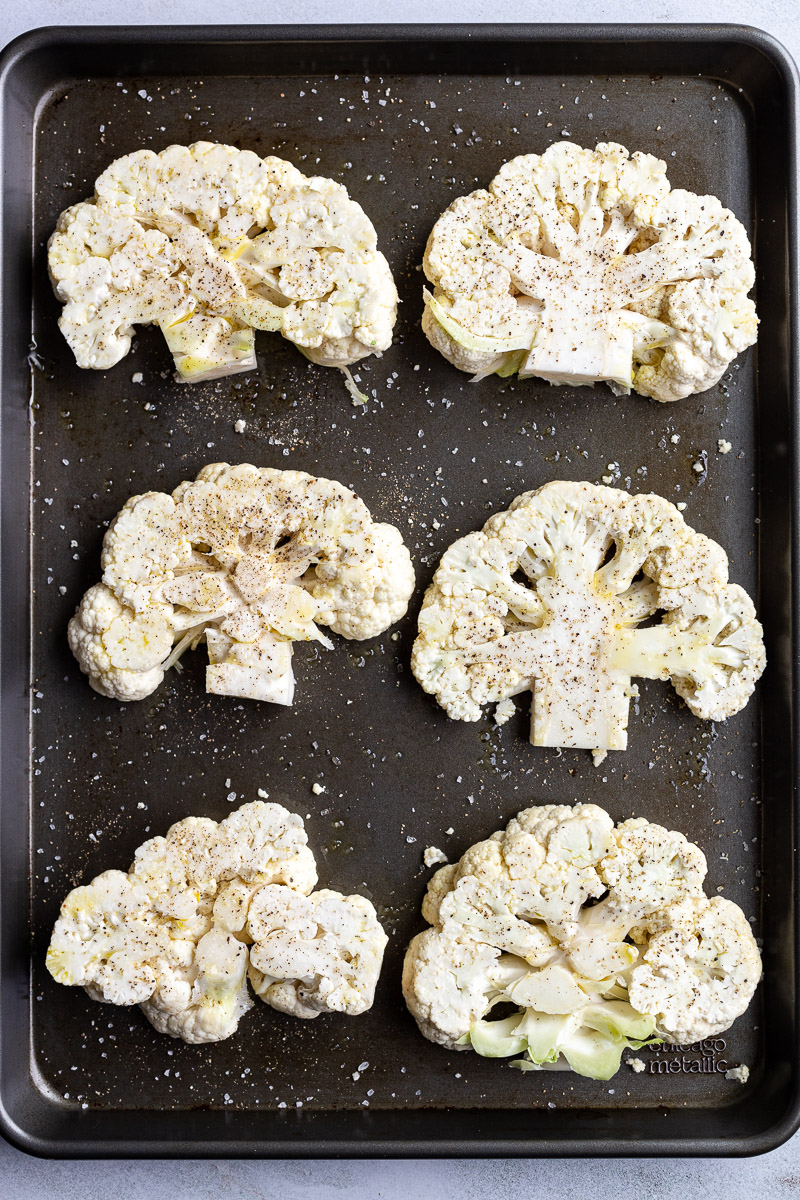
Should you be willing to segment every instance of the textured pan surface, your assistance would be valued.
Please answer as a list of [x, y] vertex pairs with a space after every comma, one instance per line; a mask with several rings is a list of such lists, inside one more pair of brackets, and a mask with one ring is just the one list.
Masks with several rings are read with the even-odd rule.
[[[40, 1103], [50, 1107], [49, 1137], [111, 1153], [114, 1136], [130, 1151], [164, 1137], [184, 1139], [195, 1154], [219, 1138], [356, 1140], [408, 1139], [397, 1151], [462, 1138], [463, 1149], [489, 1149], [488, 1140], [516, 1137], [531, 1148], [626, 1150], [618, 1139], [683, 1139], [683, 1153], [707, 1138], [756, 1136], [785, 1113], [793, 1014], [789, 945], [781, 946], [774, 911], [783, 911], [790, 937], [791, 735], [787, 712], [790, 464], [786, 364], [778, 365], [787, 314], [782, 277], [764, 276], [773, 222], [786, 207], [786, 163], [767, 178], [756, 148], [765, 128], [754, 97], [695, 69], [626, 73], [637, 57], [617, 44], [618, 67], [593, 74], [592, 45], [574, 38], [567, 61], [554, 73], [507, 69], [465, 48], [460, 68], [446, 46], [426, 64], [389, 45], [354, 52], [330, 48], [265, 52], [263, 70], [254, 61], [197, 72], [194, 52], [177, 46], [171, 74], [136, 47], [125, 72], [85, 78], [65, 48], [60, 81], [47, 89], [33, 129], [33, 418], [31, 426], [32, 762], [30, 775], [32, 960], [31, 1067]], [[530, 803], [594, 800], [620, 819], [636, 814], [682, 830], [706, 850], [709, 890], [739, 902], [765, 944], [767, 978], [747, 1016], [714, 1045], [686, 1053], [642, 1052], [647, 1072], [623, 1071], [607, 1085], [560, 1073], [523, 1074], [472, 1054], [451, 1054], [422, 1040], [401, 1001], [399, 979], [404, 946], [421, 925], [422, 850], [433, 843], [455, 858]], [[530, 748], [526, 699], [509, 725], [451, 723], [414, 681], [408, 666], [419, 599], [445, 547], [520, 493], [555, 478], [599, 480], [610, 473], [621, 486], [686, 502], [686, 520], [728, 549], [732, 579], [759, 596], [772, 664], [758, 695], [742, 714], [717, 728], [695, 720], [667, 685], [643, 682], [630, 720], [630, 748], [595, 769], [587, 753]], [[752, 232], [759, 217], [761, 337], [758, 352], [743, 355], [717, 389], [670, 407], [597, 389], [552, 389], [541, 381], [471, 383], [430, 349], [419, 330], [422, 250], [433, 221], [455, 196], [487, 184], [503, 161], [563, 137], [585, 145], [608, 139], [665, 157], [672, 186], [719, 195]], [[59, 308], [46, 279], [44, 245], [61, 209], [91, 193], [93, 180], [110, 160], [132, 150], [203, 138], [285, 156], [306, 172], [339, 178], [373, 219], [403, 299], [394, 347], [355, 370], [370, 404], [354, 409], [337, 372], [311, 367], [278, 335], [258, 335], [259, 371], [215, 384], [178, 385], [159, 333], [138, 333], [132, 354], [109, 373], [79, 371], [55, 326]], [[376, 518], [399, 524], [416, 560], [419, 590], [402, 625], [371, 642], [296, 649], [297, 700], [291, 710], [205, 696], [202, 648], [148, 700], [126, 706], [95, 696], [67, 650], [65, 626], [85, 588], [98, 579], [102, 532], [128, 496], [154, 487], [169, 491], [207, 462], [223, 460], [306, 470], [341, 480], [362, 494]], [[187, 814], [221, 817], [261, 789], [305, 816], [323, 885], [372, 897], [391, 937], [374, 1009], [364, 1017], [297, 1022], [258, 1004], [228, 1043], [191, 1048], [156, 1034], [137, 1010], [102, 1006], [48, 978], [43, 952], [66, 890], [110, 867], [127, 868], [136, 845]], [[724, 1079], [726, 1065], [751, 1067], [748, 1087]], [[29, 448], [21, 433], [9, 452], [24, 460]], [[6, 907], [4, 937], [23, 921]]]

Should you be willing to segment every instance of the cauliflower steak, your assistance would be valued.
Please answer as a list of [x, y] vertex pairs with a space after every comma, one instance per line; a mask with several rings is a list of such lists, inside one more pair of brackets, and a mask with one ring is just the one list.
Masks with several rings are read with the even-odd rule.
[[[637, 818], [615, 826], [608, 813], [594, 804], [536, 806], [520, 812], [506, 829], [471, 847], [457, 864], [442, 867], [430, 881], [421, 912], [431, 926], [409, 944], [402, 973], [405, 1001], [425, 1037], [454, 1051], [470, 1047], [486, 1057], [524, 1056], [513, 1065], [529, 1071], [564, 1066], [590, 1078], [608, 1080], [619, 1068], [622, 1052], [661, 1039], [685, 1045], [722, 1033], [745, 1011], [761, 976], [761, 958], [744, 912], [728, 899], [705, 896], [706, 857], [681, 834]], [[492, 1020], [492, 1008], [509, 1002], [519, 1009], [514, 1015]]]
[[626, 750], [629, 701], [637, 693], [633, 677], [669, 680], [697, 717], [718, 722], [742, 710], [766, 664], [761, 628], [749, 596], [740, 586], [728, 583], [728, 557], [718, 544], [691, 529], [675, 506], [654, 493], [636, 495], [588, 483], [554, 482], [517, 497], [507, 511], [495, 514], [480, 531], [461, 538], [445, 552], [424, 599], [411, 661], [415, 677], [454, 719], [479, 720], [482, 705], [503, 700], [526, 690], [533, 690], [531, 742], [538, 746], [591, 749], [598, 763], [608, 750]]
[[96, 181], [94, 197], [63, 211], [48, 246], [49, 273], [57, 296], [65, 305], [58, 323], [81, 368], [111, 368], [128, 353], [135, 326], [156, 323], [162, 331], [180, 376], [191, 383], [256, 368], [254, 330], [279, 331], [316, 364], [342, 367], [390, 347], [398, 295], [371, 221], [342, 185], [322, 176], [307, 177], [288, 162], [217, 143], [197, 142], [189, 146], [171, 145], [158, 154], [143, 148], [113, 162]]
[[185, 650], [205, 639], [208, 649], [207, 690], [214, 694], [293, 704], [292, 641], [312, 639], [332, 648], [320, 624], [351, 640], [377, 636], [405, 614], [415, 581], [410, 556], [396, 527], [373, 521], [363, 501], [338, 482], [301, 473], [246, 465], [211, 464], [172, 493], [150, 492], [130, 499], [109, 527], [102, 548], [103, 581], [88, 589], [68, 627], [70, 647], [95, 691], [126, 702], [150, 695]]
[[606, 380], [619, 395], [634, 391], [660, 401], [674, 401], [714, 386], [737, 355], [757, 340], [757, 316], [748, 294], [755, 280], [749, 242], [743, 226], [716, 198], [670, 188], [664, 161], [613, 143], [601, 143], [592, 151], [568, 142], [552, 144], [542, 155], [528, 154], [505, 163], [486, 191], [479, 190], [455, 200], [434, 225], [425, 253], [424, 270], [435, 291], [425, 294], [424, 332], [433, 346], [458, 368], [482, 377], [491, 373], [538, 377], [556, 384], [585, 385]]
[[138, 848], [129, 873], [111, 869], [69, 894], [62, 905], [47, 953], [47, 967], [58, 983], [83, 986], [92, 998], [117, 1005], [137, 1005], [158, 1031], [194, 1044], [222, 1040], [235, 1033], [241, 1016], [254, 1005], [247, 986], [248, 973], [260, 998], [273, 1008], [303, 1018], [314, 1018], [324, 1011], [358, 1015], [371, 1008], [387, 939], [369, 900], [326, 890], [313, 893], [318, 874], [301, 818], [277, 804], [258, 801], [243, 806], [219, 823], [209, 819], [189, 817], [172, 826], [165, 837], [155, 837]]

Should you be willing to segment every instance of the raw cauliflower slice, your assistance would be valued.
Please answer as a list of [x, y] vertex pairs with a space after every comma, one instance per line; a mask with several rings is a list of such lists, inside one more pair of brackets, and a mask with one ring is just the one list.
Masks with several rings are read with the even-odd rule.
[[102, 547], [103, 581], [89, 589], [68, 626], [69, 645], [95, 691], [122, 701], [142, 699], [153, 692], [184, 651], [205, 639], [208, 649], [206, 688], [211, 693], [292, 705], [295, 684], [291, 661], [294, 640], [314, 641], [333, 648], [319, 626], [326, 626], [347, 639], [375, 637], [404, 615], [414, 586], [414, 571], [401, 535], [395, 526], [374, 522], [363, 501], [340, 483], [299, 472], [223, 464], [207, 465], [194, 481], [183, 482], [172, 495], [153, 491], [130, 499], [110, 525]]
[[593, 151], [564, 141], [552, 145], [541, 155], [527, 154], [506, 162], [487, 189], [457, 198], [436, 222], [427, 244], [423, 268], [435, 291], [426, 293], [422, 327], [431, 343], [457, 368], [476, 374], [535, 376], [557, 384], [584, 385], [606, 380], [618, 394], [633, 390], [661, 401], [673, 401], [714, 386], [737, 355], [756, 341], [758, 323], [753, 302], [746, 295], [755, 283], [750, 247], [743, 225], [714, 197], [670, 189], [663, 161], [614, 143], [599, 143]]
[[250, 905], [246, 930], [253, 943], [250, 952], [250, 979], [258, 996], [277, 1010], [304, 1018], [315, 1018], [325, 1011], [359, 1015], [371, 1007], [387, 937], [370, 902], [363, 897], [323, 889], [307, 897], [280, 886], [260, 888]]
[[531, 741], [534, 745], [592, 749], [600, 762], [607, 751], [626, 749], [629, 701], [636, 694], [635, 677], [670, 680], [696, 716], [719, 722], [745, 706], [766, 664], [762, 631], [750, 599], [740, 586], [728, 583], [728, 557], [719, 545], [689, 527], [676, 507], [655, 494], [636, 495], [587, 483], [554, 482], [516, 498], [509, 509], [492, 517], [481, 531], [458, 539], [445, 553], [423, 600], [411, 662], [416, 677], [454, 719], [474, 721], [482, 716], [482, 706], [533, 690]]
[[318, 873], [301, 818], [278, 804], [258, 801], [244, 805], [219, 823], [207, 818], [188, 817], [172, 826], [164, 837], [154, 837], [137, 849], [130, 872], [108, 871], [67, 895], [54, 928], [46, 959], [51, 975], [62, 984], [83, 986], [93, 999], [120, 1005], [138, 1004], [156, 1030], [191, 1043], [219, 1042], [236, 1032], [240, 1018], [254, 1005], [248, 987], [249, 974], [259, 995], [273, 1007], [305, 1018], [324, 1012], [364, 1013], [372, 1004], [387, 939], [370, 902], [359, 896], [344, 896], [328, 890], [313, 893]]
[[398, 295], [371, 221], [342, 185], [322, 176], [307, 177], [286, 161], [217, 143], [197, 142], [189, 146], [172, 145], [159, 153], [140, 149], [113, 162], [96, 181], [93, 198], [64, 210], [48, 245], [49, 272], [56, 294], [65, 305], [58, 323], [81, 368], [108, 369], [128, 353], [136, 325], [157, 324], [165, 337], [180, 377], [193, 383], [256, 368], [254, 330], [278, 331], [317, 364], [342, 367], [390, 347]]
[[[593, 1079], [608, 1079], [619, 1069], [622, 1053], [663, 1038], [688, 1043], [723, 1032], [746, 1009], [761, 975], [760, 959], [748, 922], [734, 903], [704, 896], [705, 856], [681, 834], [637, 818], [615, 826], [606, 812], [591, 803], [572, 807], [548, 805], [523, 810], [507, 827], [469, 849], [458, 863], [443, 868], [431, 879], [422, 911], [431, 926], [411, 941], [404, 961], [403, 990], [407, 1005], [425, 1037], [452, 1050], [472, 1048], [485, 1057], [525, 1056], [512, 1064], [526, 1071], [566, 1066]], [[511, 1003], [517, 1012], [495, 1020], [492, 1009]]]

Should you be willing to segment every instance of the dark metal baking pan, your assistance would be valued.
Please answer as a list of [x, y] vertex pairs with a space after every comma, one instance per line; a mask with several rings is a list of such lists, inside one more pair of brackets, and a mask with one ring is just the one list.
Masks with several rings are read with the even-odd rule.
[[[318, 1155], [751, 1154], [777, 1146], [798, 1121], [795, 797], [793, 511], [797, 457], [795, 71], [783, 50], [761, 32], [731, 27], [474, 26], [365, 29], [85, 29], [36, 31], [11, 44], [2, 61], [3, 170], [2, 455], [2, 1116], [5, 1135], [30, 1152], [64, 1155]], [[534, 750], [525, 741], [525, 712], [505, 727], [451, 723], [412, 680], [408, 665], [419, 593], [398, 633], [320, 653], [297, 650], [298, 700], [291, 710], [205, 696], [200, 651], [149, 700], [124, 707], [93, 694], [68, 652], [64, 628], [82, 591], [98, 577], [103, 526], [135, 491], [173, 487], [211, 459], [308, 469], [355, 485], [377, 516], [400, 524], [414, 553], [421, 593], [444, 547], [524, 490], [556, 477], [599, 479], [616, 462], [620, 484], [687, 502], [686, 518], [729, 549], [732, 577], [758, 596], [771, 662], [757, 696], [743, 713], [718, 728], [696, 721], [665, 684], [644, 683], [627, 751], [595, 770], [587, 753]], [[435, 1048], [418, 1034], [398, 991], [403, 946], [421, 924], [422, 849], [434, 842], [454, 857], [534, 801], [601, 802], [618, 819], [637, 813], [686, 831], [707, 851], [710, 887], [740, 902], [764, 943], [765, 980], [750, 1011], [715, 1045], [647, 1054], [648, 1071], [601, 1084], [566, 1073], [524, 1075], [501, 1063]], [[670, 407], [595, 391], [489, 379], [473, 386], [430, 349], [419, 331], [422, 247], [434, 219], [453, 197], [488, 181], [503, 160], [566, 136], [586, 145], [609, 138], [665, 157], [673, 185], [719, 194], [753, 233], [761, 339], [711, 392]], [[139, 333], [132, 354], [109, 373], [79, 372], [55, 326], [59, 309], [46, 280], [44, 244], [60, 210], [87, 194], [106, 163], [131, 149], [201, 138], [233, 142], [343, 180], [375, 221], [403, 298], [394, 347], [357, 370], [370, 404], [354, 409], [337, 373], [312, 367], [276, 336], [260, 335], [259, 371], [217, 383], [179, 387], [157, 331]], [[137, 844], [190, 812], [219, 818], [262, 788], [305, 815], [324, 884], [371, 894], [392, 936], [374, 1009], [366, 1016], [300, 1023], [259, 1006], [230, 1042], [191, 1048], [156, 1034], [137, 1011], [101, 1006], [48, 978], [43, 953], [63, 894], [106, 867], [126, 867]], [[747, 1086], [725, 1079], [726, 1066], [749, 1064]], [[705, 449], [707, 477], [691, 469]]]

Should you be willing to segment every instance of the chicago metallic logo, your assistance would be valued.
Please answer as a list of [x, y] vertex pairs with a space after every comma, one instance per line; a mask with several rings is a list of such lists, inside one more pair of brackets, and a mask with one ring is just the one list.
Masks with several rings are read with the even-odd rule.
[[726, 1041], [720, 1038], [708, 1038], [687, 1046], [667, 1044], [650, 1047], [651, 1053], [656, 1056], [649, 1060], [648, 1069], [650, 1074], [679, 1073], [703, 1074], [708, 1073], [725, 1073], [729, 1068], [729, 1062], [724, 1058], [719, 1057], [726, 1048]]

